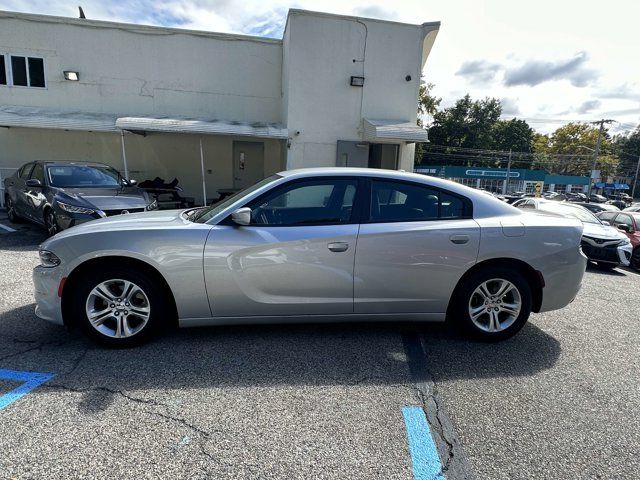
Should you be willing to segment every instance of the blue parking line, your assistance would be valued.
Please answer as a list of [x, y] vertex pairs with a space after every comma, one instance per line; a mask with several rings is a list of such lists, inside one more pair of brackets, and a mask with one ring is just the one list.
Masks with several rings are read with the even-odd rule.
[[23, 382], [21, 385], [3, 395], [0, 396], [0, 411], [19, 399], [31, 391], [55, 376], [55, 374], [6, 370], [0, 369], [0, 379], [18, 382]]
[[402, 411], [405, 423], [414, 476], [414, 480], [446, 480], [442, 471], [442, 466], [435, 443], [434, 443], [423, 408], [412, 406], [414, 407], [403, 407]]

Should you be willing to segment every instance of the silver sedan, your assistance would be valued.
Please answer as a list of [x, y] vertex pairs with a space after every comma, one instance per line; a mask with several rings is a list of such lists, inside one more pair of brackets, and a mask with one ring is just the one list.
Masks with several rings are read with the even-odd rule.
[[583, 225], [577, 220], [530, 215], [479, 191], [441, 179], [402, 172], [368, 169], [326, 168], [287, 171], [274, 175], [212, 207], [177, 211], [160, 211], [101, 219], [66, 230], [41, 244], [41, 263], [33, 272], [38, 317], [60, 324], [83, 329], [92, 339], [110, 346], [128, 346], [145, 340], [162, 327], [176, 324], [182, 327], [244, 323], [360, 320], [451, 321], [477, 337], [496, 340], [508, 338], [520, 330], [532, 313], [562, 308], [572, 301], [579, 290], [587, 262], [579, 247]]

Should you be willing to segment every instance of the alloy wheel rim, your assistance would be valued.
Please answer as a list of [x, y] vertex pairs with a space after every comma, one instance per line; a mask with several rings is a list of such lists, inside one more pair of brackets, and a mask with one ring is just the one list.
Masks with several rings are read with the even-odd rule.
[[130, 281], [121, 279], [111, 279], [102, 282], [93, 288], [89, 294], [86, 303], [86, 314], [90, 324], [101, 334], [111, 338], [129, 338], [142, 331], [149, 321], [151, 309], [148, 297], [141, 287]]
[[14, 217], [15, 213], [12, 200], [11, 199], [7, 199], [7, 215], [9, 219], [12, 219]]
[[55, 235], [58, 231], [58, 229], [55, 215], [51, 210], [47, 215], [47, 230], [50, 235], [51, 236]]
[[494, 278], [483, 282], [474, 290], [469, 300], [468, 309], [469, 316], [476, 327], [485, 332], [494, 333], [502, 331], [508, 328], [515, 322], [519, 315], [522, 307], [522, 299], [519, 291], [515, 285], [507, 280], [498, 278]]

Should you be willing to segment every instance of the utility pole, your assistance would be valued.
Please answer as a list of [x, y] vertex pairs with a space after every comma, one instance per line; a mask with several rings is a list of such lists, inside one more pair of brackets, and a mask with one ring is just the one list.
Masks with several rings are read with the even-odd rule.
[[634, 196], [637, 183], [638, 179], [638, 174], [640, 170], [640, 157], [639, 155], [635, 174], [633, 186], [631, 195], [632, 199], [636, 197]]
[[600, 125], [597, 139], [595, 147], [594, 154], [593, 165], [589, 176], [588, 201], [590, 200], [592, 189], [593, 172], [596, 170], [598, 156], [601, 143], [602, 136], [604, 129], [604, 124], [606, 123], [608, 124], [613, 122], [615, 120], [609, 119], [604, 119], [592, 123]]
[[509, 180], [510, 178], [510, 174], [512, 158], [512, 149], [510, 149], [509, 152], [508, 166], [507, 167], [506, 179], [503, 186], [503, 195], [507, 194]]

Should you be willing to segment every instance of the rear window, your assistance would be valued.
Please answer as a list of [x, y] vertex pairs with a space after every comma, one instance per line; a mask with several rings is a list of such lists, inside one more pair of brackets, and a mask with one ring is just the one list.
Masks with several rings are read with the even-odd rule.
[[469, 201], [455, 194], [426, 186], [409, 183], [381, 180], [372, 180], [370, 222], [397, 222], [424, 221], [442, 219], [450, 219], [469, 218], [471, 214]]

